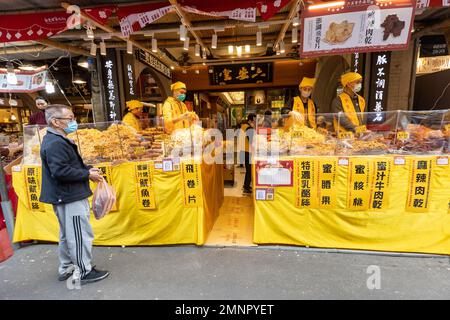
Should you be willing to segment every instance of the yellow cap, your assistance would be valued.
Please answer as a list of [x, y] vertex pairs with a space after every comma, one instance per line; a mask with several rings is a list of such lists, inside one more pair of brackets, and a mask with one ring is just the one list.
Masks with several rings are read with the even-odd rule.
[[178, 81], [171, 85], [171, 91], [173, 91], [179, 89], [186, 89], [186, 85], [182, 82]]
[[316, 79], [314, 78], [303, 77], [303, 78], [299, 86], [299, 88], [306, 87], [314, 87]]
[[349, 83], [350, 83], [357, 80], [362, 79], [362, 77], [359, 73], [353, 72], [347, 72], [341, 76], [341, 82], [344, 87]]
[[138, 108], [142, 108], [143, 106], [142, 102], [141, 102], [137, 100], [131, 100], [126, 102], [126, 106], [130, 109], [129, 110], [137, 109]]

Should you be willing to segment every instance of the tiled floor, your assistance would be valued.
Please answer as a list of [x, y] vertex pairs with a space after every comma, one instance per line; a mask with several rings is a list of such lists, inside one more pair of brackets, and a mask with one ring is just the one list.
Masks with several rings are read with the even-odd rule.
[[[225, 186], [224, 193], [225, 197], [243, 197], [242, 189], [245, 175], [245, 168], [241, 168], [237, 166], [235, 166], [235, 182], [233, 187], [231, 187]], [[247, 197], [249, 196], [251, 195], [247, 195]]]
[[257, 246], [252, 242], [253, 236], [253, 206], [252, 195], [242, 195], [242, 188], [245, 172], [245, 168], [240, 168], [236, 166], [235, 171], [235, 183], [234, 187], [225, 187], [224, 194], [225, 196], [224, 203], [221, 208], [219, 216], [209, 236], [205, 245], [208, 246]]

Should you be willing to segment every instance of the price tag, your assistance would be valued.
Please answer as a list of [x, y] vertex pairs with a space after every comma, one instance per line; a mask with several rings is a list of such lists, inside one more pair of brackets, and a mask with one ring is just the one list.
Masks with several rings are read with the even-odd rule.
[[446, 124], [448, 125], [445, 125], [444, 129], [445, 127], [445, 131], [450, 131], [450, 124]]
[[367, 127], [364, 125], [362, 125], [355, 128], [356, 133], [363, 133], [367, 131]]
[[395, 157], [394, 160], [394, 164], [397, 165], [405, 165], [405, 158], [403, 157]]
[[304, 136], [304, 132], [302, 131], [294, 131], [292, 134], [292, 138], [303, 138]]
[[349, 131], [347, 132], [339, 132], [339, 139], [343, 140], [346, 139], [353, 139], [354, 137], [354, 136], [353, 132]]
[[267, 189], [266, 196], [266, 200], [271, 201], [275, 200], [274, 199], [274, 189]]
[[163, 165], [161, 161], [155, 161], [154, 166], [155, 169], [159, 169], [159, 170], [163, 169]]
[[162, 165], [163, 172], [169, 172], [173, 171], [173, 164], [172, 160], [163, 160]]
[[141, 155], [145, 153], [146, 149], [143, 147], [136, 147], [134, 150], [134, 154], [137, 155]]
[[349, 162], [349, 159], [347, 158], [339, 158], [338, 163], [341, 166], [348, 166]]
[[401, 132], [397, 132], [397, 139], [400, 140], [408, 140], [409, 138], [409, 132], [403, 131], [399, 131]]
[[449, 160], [448, 157], [437, 157], [436, 161], [437, 163], [437, 165], [447, 165], [449, 164]]
[[266, 198], [266, 189], [256, 189], [255, 196], [256, 196], [256, 200], [265, 200]]
[[179, 171], [180, 169], [180, 160], [179, 158], [175, 158], [172, 160], [173, 164], [173, 170], [175, 171]]
[[256, 200], [261, 201], [273, 201], [274, 199], [274, 189], [272, 188], [265, 189], [265, 188], [263, 189], [256, 189], [255, 194], [255, 196]]

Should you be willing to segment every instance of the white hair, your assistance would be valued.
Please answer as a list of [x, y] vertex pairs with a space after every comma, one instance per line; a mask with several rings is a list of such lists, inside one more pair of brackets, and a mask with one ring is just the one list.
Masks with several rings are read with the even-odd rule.
[[54, 119], [59, 118], [63, 116], [63, 111], [66, 110], [70, 110], [72, 109], [68, 106], [60, 104], [52, 104], [54, 105], [49, 105], [45, 110], [45, 115], [46, 123], [49, 125], [51, 125], [51, 121]]

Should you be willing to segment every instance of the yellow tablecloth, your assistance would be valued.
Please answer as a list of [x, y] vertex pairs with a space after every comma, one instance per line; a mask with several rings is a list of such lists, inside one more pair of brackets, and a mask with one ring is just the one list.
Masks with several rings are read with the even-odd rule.
[[[333, 210], [319, 209], [303, 209], [295, 206], [295, 187], [275, 187], [274, 201], [260, 201], [254, 200], [255, 210], [254, 242], [260, 244], [282, 244], [329, 248], [342, 248], [372, 250], [445, 254], [450, 254], [450, 214], [449, 210], [450, 192], [450, 167], [446, 165], [433, 167], [430, 186], [430, 206], [428, 212], [422, 213], [409, 212], [405, 210], [407, 198], [411, 168], [411, 162], [414, 157], [406, 157], [406, 165], [394, 165], [392, 169], [389, 207], [382, 211], [353, 211], [345, 209], [347, 196], [347, 167], [338, 165], [336, 180], [336, 190], [338, 201], [338, 209]], [[426, 159], [432, 158], [434, 162], [437, 157], [419, 157]]]
[[[117, 211], [110, 212], [102, 220], [96, 220], [91, 214], [91, 220], [95, 236], [94, 245], [134, 245], [203, 244], [216, 219], [223, 200], [223, 186], [222, 167], [218, 165], [201, 165], [201, 176], [203, 188], [203, 204], [196, 208], [189, 208], [184, 205], [181, 171], [165, 172], [155, 169], [154, 176], [154, 186], [156, 201], [156, 209], [150, 210], [139, 210], [136, 204], [137, 200], [134, 167], [135, 163], [125, 163], [112, 168], [112, 182], [117, 192]], [[19, 172], [13, 172], [13, 184], [19, 199], [17, 216], [14, 237], [14, 242], [29, 240], [58, 241], [59, 227], [57, 219], [50, 205], [45, 205], [45, 212], [28, 210], [27, 201], [27, 191], [24, 179], [24, 171]]]

